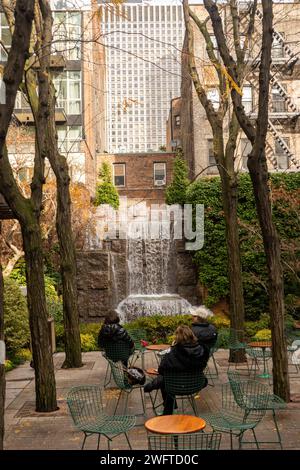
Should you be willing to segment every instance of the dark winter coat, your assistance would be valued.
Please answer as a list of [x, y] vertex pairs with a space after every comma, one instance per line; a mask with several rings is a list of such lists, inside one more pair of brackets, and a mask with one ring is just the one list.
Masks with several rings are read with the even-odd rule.
[[126, 330], [118, 323], [112, 324], [104, 324], [101, 329], [98, 336], [98, 346], [101, 348], [105, 348], [105, 346], [108, 342], [112, 342], [117, 343], [122, 342], [128, 345], [130, 349], [134, 349], [134, 343], [132, 339]]
[[158, 371], [160, 375], [164, 375], [166, 370], [181, 371], [193, 371], [197, 370], [202, 371], [206, 367], [209, 356], [209, 352], [207, 348], [197, 343], [193, 344], [178, 344], [172, 347], [170, 352], [164, 355], [159, 366]]
[[218, 335], [217, 330], [214, 325], [213, 325], [209, 323], [195, 323], [193, 324], [192, 324], [191, 328], [193, 332], [197, 338], [200, 345], [204, 345], [210, 349], [214, 346], [217, 340]]

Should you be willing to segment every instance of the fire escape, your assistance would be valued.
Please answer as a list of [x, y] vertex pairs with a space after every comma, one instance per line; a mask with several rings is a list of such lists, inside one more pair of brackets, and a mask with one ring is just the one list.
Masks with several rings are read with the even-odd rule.
[[[290, 149], [288, 140], [281, 135], [287, 129], [294, 129], [300, 116], [300, 112], [286, 90], [285, 86], [282, 82], [292, 75], [295, 66], [299, 59], [285, 42], [283, 36], [274, 29], [273, 36], [273, 46], [271, 77], [271, 99], [268, 123], [268, 130], [266, 152], [266, 157], [276, 170], [284, 169], [285, 170], [289, 169], [300, 170], [300, 163]], [[257, 78], [258, 68], [260, 61], [253, 59], [251, 68], [248, 79], [254, 90], [258, 91], [258, 82]], [[287, 165], [281, 166], [280, 159], [278, 162], [279, 152], [280, 148], [280, 156], [286, 160]], [[258, 37], [259, 34], [256, 28], [256, 33], [253, 39], [256, 44], [261, 42]], [[257, 8], [256, 15], [262, 21], [262, 13]]]

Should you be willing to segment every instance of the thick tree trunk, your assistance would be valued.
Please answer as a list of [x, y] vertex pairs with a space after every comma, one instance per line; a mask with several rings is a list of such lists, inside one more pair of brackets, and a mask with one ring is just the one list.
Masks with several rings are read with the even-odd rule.
[[287, 348], [284, 330], [284, 288], [280, 244], [278, 234], [272, 218], [270, 195], [268, 188], [268, 182], [267, 163], [264, 164], [265, 157], [263, 154], [260, 159], [250, 157], [248, 161], [248, 166], [253, 186], [257, 211], [263, 238], [264, 247], [267, 263], [269, 279], [270, 317], [271, 321], [272, 341], [273, 377], [273, 383], [274, 393], [286, 401], [290, 401], [290, 392], [288, 374], [288, 365]]
[[[0, 450], [3, 450], [4, 432], [4, 422], [5, 390], [5, 373], [4, 362], [2, 365], [0, 357]], [[1, 262], [0, 264], [0, 341], [4, 341], [4, 291], [2, 271]], [[1, 229], [1, 221], [0, 223], [0, 231]]]
[[[221, 171], [222, 193], [226, 227], [226, 237], [228, 260], [228, 270], [230, 289], [230, 316], [231, 328], [238, 330], [244, 330], [244, 323], [245, 319], [244, 312], [244, 304], [241, 259], [240, 255], [239, 234], [237, 210], [238, 184], [235, 176], [231, 178], [225, 171]], [[245, 350], [238, 350], [230, 349], [229, 362], [246, 362]]]
[[31, 337], [32, 350], [35, 373], [36, 410], [40, 412], [50, 412], [57, 409], [54, 368], [50, 340], [48, 332], [47, 315], [44, 280], [42, 243], [39, 225], [37, 221], [32, 221], [31, 223], [21, 224], [26, 264], [27, 296]]
[[[230, 294], [230, 318], [231, 328], [238, 330], [244, 330], [244, 323], [245, 319], [241, 259], [240, 255], [239, 232], [237, 211], [238, 185], [238, 181], [234, 169], [234, 155], [238, 130], [237, 122], [233, 116], [229, 127], [230, 133], [224, 156], [223, 137], [223, 129], [214, 130], [214, 142], [215, 158], [219, 165], [219, 169], [222, 191], [222, 199], [225, 221], [226, 239], [228, 262], [228, 271]], [[229, 362], [246, 362], [245, 350], [238, 350], [230, 349]]]
[[65, 348], [66, 358], [63, 366], [67, 368], [78, 367], [82, 367], [81, 346], [77, 300], [76, 258], [74, 242], [71, 225], [71, 200], [69, 186], [69, 180], [68, 167], [64, 157], [60, 157], [60, 174], [57, 178], [57, 218], [56, 223], [60, 249], [60, 258], [63, 292], [64, 327], [65, 335]]

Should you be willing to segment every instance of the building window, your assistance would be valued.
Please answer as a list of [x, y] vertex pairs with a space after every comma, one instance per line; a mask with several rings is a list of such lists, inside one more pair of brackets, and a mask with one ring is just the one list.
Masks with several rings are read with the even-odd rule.
[[207, 140], [208, 158], [208, 165], [213, 165], [208, 168], [208, 173], [211, 174], [217, 174], [218, 172], [218, 168], [216, 165], [216, 160], [214, 155], [213, 144], [213, 139], [209, 139]]
[[[7, 59], [7, 54], [5, 50], [6, 49], [9, 50], [11, 46], [11, 35], [7, 21], [4, 13], [0, 13], [0, 38], [1, 42], [0, 47], [0, 61], [4, 61], [4, 63]], [[3, 47], [2, 44], [4, 45], [5, 49]]]
[[180, 115], [175, 115], [175, 126], [180, 127], [181, 122]]
[[[275, 156], [276, 154], [278, 168], [284, 170], [289, 168], [290, 164], [290, 159], [288, 155], [286, 153], [284, 149], [280, 144], [279, 141], [275, 140]], [[289, 149], [290, 143], [290, 139], [287, 137], [283, 137], [285, 138], [281, 138], [286, 145]]]
[[154, 163], [154, 185], [157, 186], [161, 186], [166, 184], [166, 163]]
[[247, 164], [248, 156], [250, 153], [252, 149], [252, 146], [250, 141], [246, 138], [242, 138], [241, 141], [241, 158], [242, 170], [247, 171], [248, 169]]
[[207, 97], [212, 103], [214, 109], [218, 111], [220, 99], [218, 90], [214, 88], [207, 91]]
[[113, 165], [114, 181], [115, 186], [120, 187], [124, 187], [125, 185], [125, 164], [123, 163], [119, 164], [115, 164]]
[[279, 90], [275, 87], [273, 87], [272, 90], [272, 112], [279, 113], [286, 112], [287, 110], [286, 102], [284, 97], [280, 95]]
[[81, 114], [81, 71], [68, 71], [59, 74], [54, 77], [53, 80], [57, 93], [57, 106], [63, 108], [67, 114], [72, 115]]
[[[277, 58], [278, 59], [284, 58], [285, 53], [284, 48], [284, 43], [278, 37], [274, 36], [273, 38], [272, 49], [272, 58], [275, 59]], [[284, 33], [279, 33], [282, 39], [283, 37], [284, 39]]]
[[58, 141], [59, 149], [62, 153], [67, 153], [71, 152], [78, 153], [82, 150], [80, 149], [82, 138], [82, 126], [62, 126], [57, 128]]
[[61, 11], [59, 12], [54, 12], [53, 36], [54, 38], [52, 49], [54, 53], [58, 52], [63, 54], [66, 60], [80, 60], [81, 56], [81, 13], [72, 11]]
[[252, 87], [249, 85], [247, 85], [243, 87], [242, 103], [244, 107], [246, 113], [251, 113], [253, 109], [252, 98]]

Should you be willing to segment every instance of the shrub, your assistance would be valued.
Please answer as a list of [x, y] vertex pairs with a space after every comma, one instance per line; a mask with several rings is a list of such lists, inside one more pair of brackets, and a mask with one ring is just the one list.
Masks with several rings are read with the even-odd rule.
[[100, 182], [98, 182], [96, 188], [95, 205], [97, 206], [101, 204], [110, 204], [113, 208], [118, 209], [119, 205], [119, 196], [117, 190], [112, 182], [112, 178], [110, 166], [107, 162], [103, 162], [99, 174]]
[[95, 341], [95, 338], [90, 334], [80, 334], [81, 342], [81, 348], [83, 352], [86, 352], [93, 351], [97, 350], [97, 345]]
[[167, 204], [178, 204], [183, 205], [186, 201], [186, 192], [190, 182], [188, 178], [188, 169], [186, 161], [184, 160], [182, 150], [177, 150], [177, 155], [174, 162], [173, 174], [173, 178], [171, 182], [166, 189], [166, 200]]
[[28, 349], [23, 348], [16, 352], [16, 354], [14, 355], [13, 362], [21, 364], [32, 359], [32, 355], [30, 350]]
[[257, 341], [267, 341], [271, 340], [271, 330], [269, 329], [263, 329], [261, 330], [260, 330], [255, 334], [254, 339]]
[[21, 292], [18, 283], [14, 280], [9, 278], [4, 280], [4, 333], [7, 351], [12, 354], [29, 344], [30, 337], [28, 315], [26, 299]]
[[10, 360], [5, 360], [5, 372], [9, 372], [11, 370], [15, 368], [15, 364]]
[[[212, 178], [202, 178], [188, 186], [185, 202], [195, 204], [204, 204], [205, 243], [203, 248], [195, 253], [194, 260], [198, 268], [199, 278], [201, 285], [207, 288], [208, 294], [204, 304], [210, 306], [224, 299], [229, 300], [229, 287], [224, 217], [220, 181], [219, 177]], [[251, 182], [249, 175], [244, 174], [239, 176], [238, 210], [241, 253], [246, 319], [250, 321], [257, 321], [263, 311], [269, 313], [269, 302], [267, 290], [268, 277], [260, 227], [257, 217]], [[281, 239], [282, 255], [284, 272], [286, 311], [295, 318], [300, 315], [299, 288], [299, 265], [298, 261], [300, 252], [299, 209], [299, 201], [300, 173], [270, 175], [270, 185], [274, 220]]]
[[228, 328], [230, 327], [230, 320], [226, 318], [217, 316], [213, 316], [215, 317], [210, 318], [210, 323], [212, 323], [219, 331], [219, 329]]

